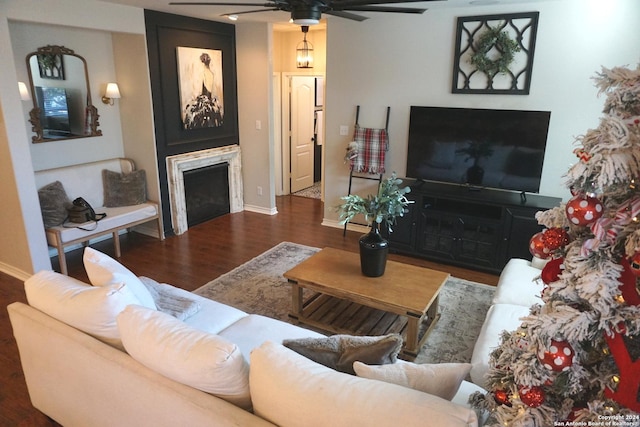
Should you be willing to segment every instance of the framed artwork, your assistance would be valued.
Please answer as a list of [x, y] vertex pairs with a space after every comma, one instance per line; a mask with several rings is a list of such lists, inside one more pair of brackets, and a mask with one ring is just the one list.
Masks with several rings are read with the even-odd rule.
[[214, 49], [183, 47], [178, 46], [176, 52], [178, 72], [179, 98], [182, 124], [185, 129], [195, 129], [217, 127], [223, 126], [224, 120], [224, 103], [222, 59], [222, 51]]
[[63, 55], [60, 53], [46, 53], [42, 54], [37, 54], [37, 60], [40, 77], [46, 79], [65, 80], [64, 70]]
[[523, 95], [529, 94], [539, 12], [525, 12], [511, 14], [459, 17], [457, 23], [452, 89], [452, 93], [481, 94], [500, 94]]

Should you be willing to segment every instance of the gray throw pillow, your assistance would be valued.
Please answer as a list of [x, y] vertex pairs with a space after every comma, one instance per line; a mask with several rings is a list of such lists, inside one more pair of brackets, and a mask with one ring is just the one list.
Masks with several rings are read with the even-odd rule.
[[366, 336], [336, 335], [326, 338], [309, 338], [284, 340], [282, 345], [316, 362], [344, 373], [355, 375], [352, 363], [359, 361], [368, 365], [379, 365], [395, 363], [399, 352], [402, 348], [403, 340], [399, 334], [391, 334], [383, 336]]
[[39, 189], [38, 194], [44, 226], [48, 228], [61, 225], [67, 217], [67, 208], [71, 206], [71, 202], [67, 195], [62, 183], [58, 180]]
[[112, 171], [105, 169], [102, 171], [104, 194], [104, 207], [111, 207], [128, 206], [141, 204], [147, 202], [146, 191], [146, 176], [144, 170], [139, 170], [126, 174]]

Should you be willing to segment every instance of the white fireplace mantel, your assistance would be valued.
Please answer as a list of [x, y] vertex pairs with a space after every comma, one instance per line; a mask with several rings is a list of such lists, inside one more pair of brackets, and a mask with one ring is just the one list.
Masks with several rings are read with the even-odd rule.
[[184, 181], [184, 172], [223, 163], [228, 163], [229, 199], [231, 213], [243, 211], [243, 187], [241, 171], [241, 151], [239, 145], [233, 145], [170, 156], [166, 158], [170, 205], [173, 230], [177, 236], [187, 231], [188, 227]]

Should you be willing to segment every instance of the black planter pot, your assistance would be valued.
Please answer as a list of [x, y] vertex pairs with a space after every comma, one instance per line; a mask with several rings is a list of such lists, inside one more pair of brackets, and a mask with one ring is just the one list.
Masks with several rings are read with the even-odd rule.
[[478, 165], [474, 165], [467, 169], [467, 183], [474, 185], [481, 185], [483, 180], [484, 174], [484, 169]]
[[360, 254], [361, 268], [363, 275], [370, 277], [378, 277], [383, 275], [385, 270], [388, 253], [388, 241], [382, 237], [379, 231], [379, 224], [374, 223], [370, 232], [362, 236], [359, 240]]

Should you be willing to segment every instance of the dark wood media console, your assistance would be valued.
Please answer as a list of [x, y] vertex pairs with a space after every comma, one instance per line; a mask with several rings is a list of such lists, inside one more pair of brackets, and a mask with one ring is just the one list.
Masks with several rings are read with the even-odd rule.
[[535, 219], [536, 212], [557, 206], [562, 199], [558, 198], [490, 189], [479, 189], [462, 186], [424, 181], [418, 182], [408, 180], [404, 183], [412, 188], [407, 197], [415, 202], [409, 206], [409, 213], [399, 219], [388, 237], [391, 251], [430, 259], [476, 269], [499, 273], [510, 258], [531, 258], [528, 248], [530, 237], [542, 229]]

